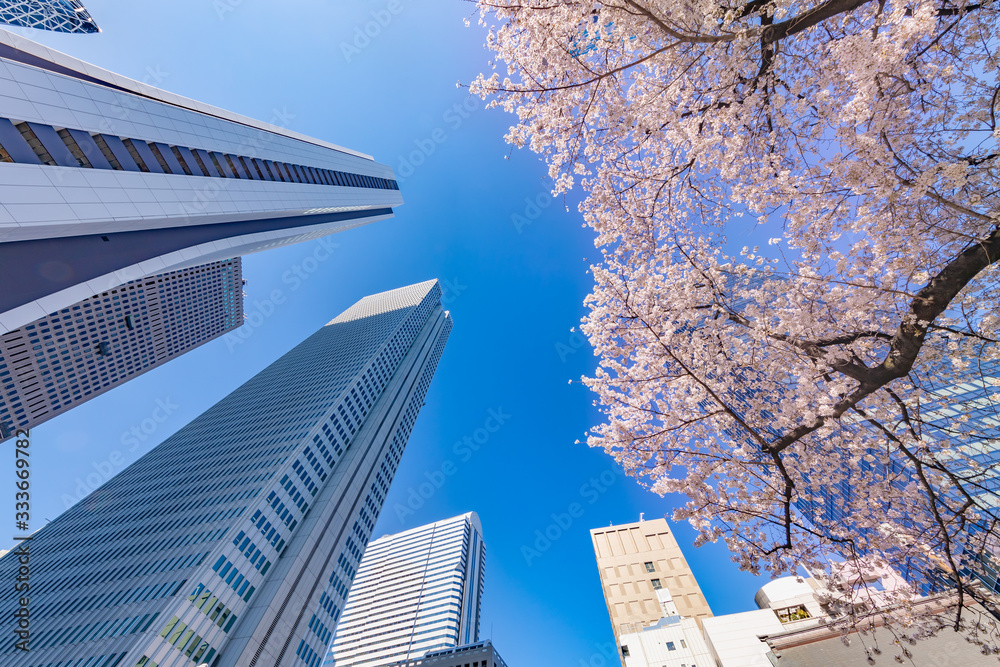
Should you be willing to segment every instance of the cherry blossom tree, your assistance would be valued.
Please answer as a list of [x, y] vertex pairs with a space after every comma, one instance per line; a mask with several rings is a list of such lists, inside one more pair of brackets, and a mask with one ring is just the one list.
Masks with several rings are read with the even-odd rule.
[[[585, 378], [606, 420], [589, 431], [589, 445], [603, 448], [658, 493], [687, 496], [674, 518], [691, 521], [704, 541], [723, 539], [741, 567], [753, 572], [822, 567], [831, 551], [853, 560], [865, 555], [906, 573], [911, 582], [955, 589], [956, 630], [970, 596], [991, 611], [996, 598], [973, 577], [997, 551], [1000, 453], [1000, 226], [1000, 126], [1000, 20], [993, 0], [476, 0], [497, 65], [472, 83], [472, 91], [518, 117], [506, 140], [544, 156], [557, 195], [579, 185], [587, 192], [580, 209], [600, 251], [583, 329], [600, 360], [595, 375]], [[980, 639], [986, 652], [998, 644], [988, 631]]]

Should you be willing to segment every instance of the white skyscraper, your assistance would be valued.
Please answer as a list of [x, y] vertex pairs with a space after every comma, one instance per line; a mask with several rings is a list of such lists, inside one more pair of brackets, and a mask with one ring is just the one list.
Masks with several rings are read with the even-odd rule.
[[[361, 153], [193, 100], [115, 74], [0, 29], [0, 286], [0, 440], [36, 425], [240, 325], [242, 321], [241, 288], [233, 282], [241, 255], [317, 238], [390, 217], [402, 200], [391, 168]], [[71, 31], [97, 28], [77, 0], [0, 0], [0, 22]], [[159, 296], [170, 292], [168, 282], [186, 293], [169, 308]], [[211, 283], [204, 279], [227, 268], [230, 272]]]
[[332, 649], [325, 663], [329, 667], [380, 667], [424, 656], [429, 652], [471, 644], [478, 641], [485, 558], [481, 524], [476, 513], [470, 513], [380, 538], [372, 542], [366, 551], [338, 628]]
[[[365, 297], [18, 547], [30, 552], [30, 652], [19, 651], [12, 642], [0, 647], [2, 667], [197, 667], [319, 667], [452, 326], [436, 280]], [[0, 580], [15, 581], [22, 553], [14, 550], [0, 560]], [[12, 587], [0, 592], [0, 608], [15, 609], [21, 594]], [[0, 633], [13, 638], [17, 620], [9, 613], [0, 618]]]
[[123, 77], [0, 29], [0, 285], [0, 335], [127, 282], [315, 238], [390, 217], [402, 200], [391, 168], [374, 161], [371, 156], [187, 98]]

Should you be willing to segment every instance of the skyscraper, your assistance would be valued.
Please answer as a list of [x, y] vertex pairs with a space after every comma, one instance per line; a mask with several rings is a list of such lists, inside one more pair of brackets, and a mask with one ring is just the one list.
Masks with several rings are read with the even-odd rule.
[[95, 33], [101, 30], [79, 0], [0, 0], [0, 23], [21, 27], [34, 28], [67, 33]]
[[[10, 644], [0, 649], [0, 664], [12, 667], [67, 664], [107, 667], [174, 667], [207, 664], [213, 667], [319, 666], [451, 329], [451, 317], [442, 309], [439, 283], [430, 281], [364, 298], [25, 542], [31, 553], [31, 652], [20, 652]], [[0, 577], [14, 581], [19, 555], [15, 551], [0, 559]], [[0, 604], [11, 608], [18, 593], [10, 586]], [[12, 636], [13, 616], [0, 619], [0, 631]]]
[[12, 436], [17, 429], [30, 429], [84, 401], [89, 400], [196, 347], [240, 326], [243, 322], [241, 261], [238, 257], [127, 282], [0, 336], [0, 441]]
[[379, 667], [423, 657], [430, 652], [478, 642], [481, 601], [484, 581], [485, 555], [481, 526], [477, 513], [466, 514], [377, 539], [367, 549], [338, 628], [331, 652], [324, 664], [330, 667]]
[[[935, 490], [940, 498], [950, 498], [955, 507], [961, 507], [967, 499], [977, 504], [983, 515], [981, 522], [952, 521], [953, 552], [964, 557], [963, 575], [976, 577], [992, 591], [1000, 593], [1000, 567], [986, 537], [996, 531], [989, 526], [1000, 492], [1000, 394], [1000, 362], [983, 357], [959, 374], [949, 368], [933, 367], [922, 369], [917, 385], [921, 389], [904, 395], [904, 400], [921, 425], [920, 436], [951, 473], [964, 481], [967, 498], [953, 487]], [[858, 526], [851, 507], [859, 497], [868, 502], [864, 486], [872, 477], [883, 477], [901, 492], [911, 483], [921, 490], [923, 486], [909, 458], [893, 447], [880, 446], [858, 464], [866, 475], [859, 480], [845, 474], [839, 480], [809, 487], [806, 494], [798, 494], [795, 506], [807, 520], [826, 526], [850, 527], [854, 536], [863, 537], [878, 530], [871, 526]], [[903, 576], [922, 593], [949, 588], [954, 585], [942, 552], [930, 562], [939, 562], [941, 567], [931, 567], [921, 559], [900, 559], [895, 565]], [[882, 435], [861, 418], [846, 416], [842, 420], [849, 429], [868, 429], [878, 437]], [[864, 548], [855, 547], [855, 553], [868, 553]], [[894, 519], [905, 524], [906, 517]]]
[[393, 216], [393, 207], [403, 203], [391, 168], [375, 162], [370, 156], [173, 94], [109, 72], [0, 29], [0, 187], [0, 333], [5, 333], [129, 281], [318, 237]]
[[590, 530], [603, 591], [616, 640], [620, 642], [621, 634], [636, 632], [659, 621], [663, 614], [657, 591], [664, 588], [669, 591], [673, 607], [678, 615], [699, 621], [712, 616], [712, 612], [665, 519], [658, 519]]

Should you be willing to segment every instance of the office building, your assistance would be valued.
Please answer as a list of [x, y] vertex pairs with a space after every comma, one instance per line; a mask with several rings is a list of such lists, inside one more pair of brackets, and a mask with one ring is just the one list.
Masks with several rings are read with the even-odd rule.
[[[905, 626], [899, 622], [893, 633], [882, 629], [887, 619], [892, 619], [897, 600], [892, 593], [908, 589], [904, 579], [889, 568], [868, 567], [862, 572], [849, 565], [833, 567], [832, 576], [821, 578], [789, 576], [773, 580], [759, 589], [754, 598], [759, 609], [701, 619], [701, 629], [695, 619], [679, 616], [666, 589], [658, 591], [663, 617], [656, 623], [619, 636], [623, 666], [630, 667], [842, 667], [869, 664], [866, 648], [881, 647], [875, 664], [894, 664], [899, 648], [893, 643]], [[920, 640], [912, 649], [915, 666], [987, 664], [978, 646], [966, 640], [974, 634], [968, 631], [954, 632], [955, 595], [942, 594], [914, 600], [916, 613], [939, 617], [943, 630], [932, 638]], [[869, 617], [874, 624], [866, 635], [858, 635], [858, 626], [849, 626], [850, 644], [843, 643], [843, 633], [844, 603], [859, 611], [882, 612]], [[979, 617], [984, 610], [973, 604], [966, 613], [967, 618]]]
[[[679, 612], [667, 588], [656, 590], [661, 616], [655, 623], [643, 624], [636, 623], [634, 629], [622, 632], [618, 638], [623, 667], [771, 667], [767, 655], [770, 649], [761, 637], [812, 627], [829, 617], [820, 603], [819, 586], [813, 579], [786, 577], [771, 582], [760, 589], [755, 597], [759, 610], [702, 618], [700, 622]], [[870, 577], [872, 585], [879, 581], [878, 577]]]
[[[947, 511], [944, 518], [955, 526], [966, 526], [951, 531], [953, 555], [963, 555], [963, 575], [977, 578], [993, 592], [1000, 592], [1000, 571], [987, 539], [995, 530], [985, 528], [995, 514], [1000, 487], [1000, 362], [984, 359], [958, 374], [948, 368], [921, 368], [926, 375], [904, 399], [921, 425], [920, 436], [938, 462], [945, 464], [951, 472], [966, 480], [966, 490], [983, 515], [982, 523], [954, 521]], [[806, 488], [807, 501], [800, 495], [795, 504], [804, 517], [824, 530], [831, 526], [841, 529], [847, 526], [858, 541], [857, 551], [866, 555], [865, 538], [880, 531], [878, 526], [860, 524], [854, 516], [855, 506], [867, 511], [872, 501], [867, 486], [872, 479], [892, 479], [891, 485], [900, 495], [910, 483], [923, 488], [910, 460], [897, 450], [881, 444], [882, 436], [859, 417], [844, 416], [845, 428], [871, 430], [878, 446], [870, 450], [871, 456], [859, 463], [863, 477], [845, 475], [835, 482]], [[943, 553], [932, 554], [930, 558], [911, 552], [895, 563], [901, 574], [923, 595], [953, 586]], [[952, 487], [938, 492], [956, 507], [964, 505], [965, 497]], [[906, 516], [895, 520], [906, 525]], [[924, 521], [933, 522], [933, 517], [923, 517]]]
[[663, 617], [660, 601], [657, 596], [657, 590], [668, 590], [679, 615], [701, 621], [712, 616], [709, 606], [666, 520], [660, 518], [651, 520], [590, 530], [604, 595], [616, 640], [620, 640], [622, 634], [642, 631], [644, 627], [655, 624]]
[[[656, 593], [661, 609], [661, 618], [655, 623], [632, 632], [625, 632], [619, 637], [621, 654], [625, 667], [697, 667], [699, 664], [708, 667], [712, 664], [712, 657], [703, 637], [697, 621], [693, 618], [680, 616], [668, 590], [660, 588]], [[718, 617], [703, 619], [704, 624]]]
[[[814, 578], [784, 577], [773, 580], [759, 589], [754, 598], [759, 609], [713, 617], [704, 621], [703, 626], [705, 641], [717, 667], [771, 667], [768, 656], [769, 648], [761, 637], [812, 627], [826, 620], [828, 616], [819, 601], [820, 586]], [[878, 581], [876, 576], [871, 583]]]
[[487, 640], [468, 645], [432, 652], [423, 657], [394, 663], [385, 667], [507, 667], [505, 662], [493, 646], [491, 641]]
[[[899, 592], [908, 595], [912, 590], [901, 576], [889, 568], [876, 566], [870, 559], [864, 559], [861, 571], [850, 563], [831, 564], [831, 572], [822, 578], [789, 576], [770, 581], [754, 595], [758, 610], [713, 617], [703, 622], [704, 636], [716, 667], [843, 667], [869, 664], [868, 657], [876, 660], [875, 664], [896, 664], [895, 656], [901, 651], [894, 641], [902, 634], [909, 634], [902, 613], [896, 618]], [[953, 628], [957, 597], [948, 593], [921, 598], [911, 597], [915, 614], [938, 619], [943, 630], [934, 637], [921, 639], [912, 649], [912, 664], [918, 666], [985, 664], [979, 647], [966, 640], [974, 634], [966, 630], [956, 634]], [[848, 624], [850, 643], [844, 644], [844, 616], [847, 606], [869, 617], [858, 625]], [[972, 604], [965, 613], [966, 619], [978, 617], [984, 610]], [[891, 632], [882, 628], [889, 620], [897, 627]], [[866, 652], [871, 647], [879, 648], [880, 654]], [[858, 627], [868, 628], [865, 636], [858, 633]]]
[[95, 33], [101, 31], [94, 20], [79, 0], [0, 0], [0, 23], [14, 26], [69, 33]]
[[624, 667], [769, 667], [767, 655], [769, 648], [759, 637], [816, 625], [826, 615], [819, 603], [816, 593], [818, 586], [813, 579], [803, 580], [793, 576], [772, 581], [760, 589], [755, 597], [759, 610], [703, 618], [700, 623], [693, 618], [680, 614], [668, 590], [660, 588], [657, 592], [662, 617], [654, 623], [644, 625], [619, 636], [619, 646]]
[[[298, 666], [319, 667], [451, 329], [451, 318], [442, 308], [438, 281], [428, 281], [362, 299], [58, 518], [35, 533], [31, 542], [31, 651], [17, 651], [11, 642], [0, 648], [0, 663], [7, 667], [81, 666], [96, 667], [249, 667]], [[0, 578], [12, 581], [20, 563], [13, 551], [0, 560]], [[0, 593], [0, 605], [13, 609], [18, 594], [12, 587]], [[0, 618], [0, 633], [13, 637], [14, 616]]]
[[[966, 628], [956, 632], [954, 628], [955, 599], [950, 594], [938, 594], [921, 599], [914, 611], [920, 615], [938, 617], [942, 629], [932, 636], [919, 638], [912, 646], [904, 639], [900, 644], [900, 634], [909, 635], [901, 618], [894, 618], [892, 613], [874, 619], [875, 627], [866, 629], [864, 636], [855, 630], [847, 634], [846, 641], [841, 628], [823, 623], [797, 629], [786, 629], [780, 633], [762, 635], [759, 640], [767, 649], [766, 660], [760, 664], [764, 667], [853, 667], [873, 664], [889, 666], [901, 663], [919, 667], [967, 667], [996, 664], [998, 658], [984, 654], [975, 640], [991, 642], [990, 638], [996, 638], [996, 628], [978, 635]], [[965, 617], [985, 615], [991, 617], [985, 609], [971, 605], [964, 613]], [[721, 667], [751, 667], [754, 663], [732, 663], [721, 663]], [[893, 622], [894, 628], [886, 628], [886, 621]], [[904, 649], [911, 657], [905, 656]]]
[[243, 322], [241, 261], [238, 257], [127, 282], [0, 336], [0, 441], [13, 436], [17, 429], [30, 429], [84, 401], [97, 396], [188, 351], [239, 327]]
[[381, 667], [422, 657], [431, 652], [476, 643], [479, 639], [480, 609], [484, 583], [485, 551], [479, 517], [473, 512], [380, 538], [372, 542], [365, 553], [336, 634], [332, 649], [325, 663], [328, 667]]
[[0, 29], [0, 185], [0, 323], [1, 335], [130, 281], [327, 235], [391, 216], [402, 200], [391, 168], [375, 162], [370, 156], [170, 93], [96, 67]]
[[770, 610], [758, 609], [713, 617], [704, 623], [704, 636], [716, 667], [771, 667], [767, 655], [769, 648], [761, 638], [771, 634], [780, 634], [783, 630], [782, 624]]

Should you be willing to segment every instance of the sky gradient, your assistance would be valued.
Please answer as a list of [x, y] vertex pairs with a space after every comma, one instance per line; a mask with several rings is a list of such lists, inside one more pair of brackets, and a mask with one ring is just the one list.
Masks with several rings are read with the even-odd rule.
[[[248, 324], [243, 336], [218, 339], [32, 431], [33, 525], [34, 530], [198, 415], [364, 295], [436, 277], [456, 324], [375, 531], [376, 537], [473, 510], [482, 518], [488, 551], [482, 629], [511, 667], [612, 664], [601, 654], [613, 640], [588, 534], [589, 528], [668, 515], [676, 498], [659, 498], [622, 473], [607, 454], [574, 443], [599, 416], [578, 378], [594, 369], [595, 358], [575, 328], [591, 285], [587, 259], [595, 257], [592, 234], [576, 211], [579, 193], [553, 201], [544, 165], [530, 151], [513, 151], [502, 139], [512, 119], [455, 87], [488, 68], [489, 55], [470, 3], [453, 0], [418, 5], [404, 0], [339, 3], [300, 0], [269, 4], [260, 0], [175, 0], [171, 2], [89, 0], [86, 5], [103, 31], [100, 35], [59, 35], [15, 29], [20, 34], [129, 77], [199, 100], [370, 154], [395, 168], [405, 202], [394, 218], [329, 237], [336, 246], [325, 261], [314, 261], [318, 241], [245, 257]], [[693, 530], [678, 524], [676, 535], [715, 614], [753, 609], [753, 593], [767, 581], [738, 571], [722, 544], [693, 549]], [[585, 513], [563, 529], [553, 518], [580, 502]], [[484, 429], [490, 416], [503, 425], [491, 433]], [[538, 541], [547, 528], [558, 539]]]

